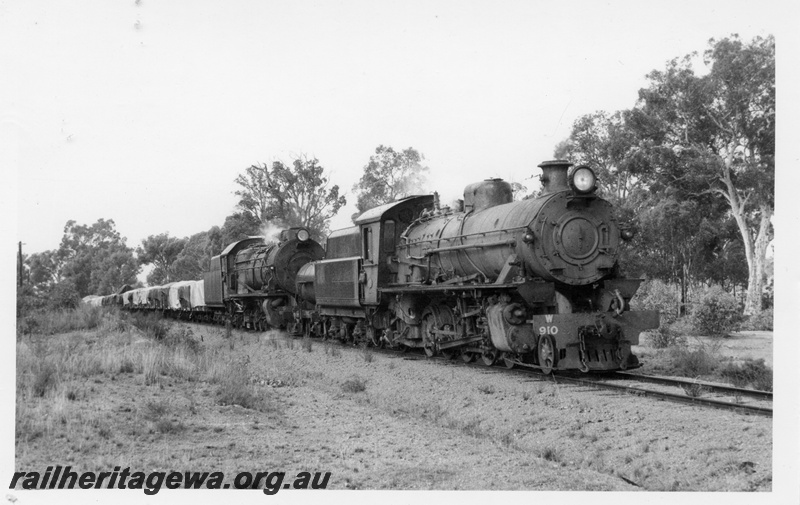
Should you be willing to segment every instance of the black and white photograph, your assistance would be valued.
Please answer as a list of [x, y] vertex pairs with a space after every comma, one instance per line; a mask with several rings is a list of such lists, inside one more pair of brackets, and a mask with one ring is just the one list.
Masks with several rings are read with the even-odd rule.
[[800, 502], [798, 348], [793, 329], [800, 293], [797, 259], [798, 78], [800, 6], [788, 2], [579, 0], [285, 1], [88, 0], [80, 2], [0, 0], [0, 164], [3, 168], [3, 345], [0, 386], [6, 409], [0, 420], [0, 499], [10, 503], [91, 502], [148, 503], [241, 501], [395, 503], [434, 500], [525, 502], [792, 503]]

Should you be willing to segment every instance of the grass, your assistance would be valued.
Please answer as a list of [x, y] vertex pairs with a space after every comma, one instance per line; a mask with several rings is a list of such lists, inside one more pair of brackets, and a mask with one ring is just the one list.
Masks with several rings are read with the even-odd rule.
[[341, 350], [338, 345], [332, 343], [329, 341], [325, 343], [325, 354], [333, 357], [337, 357], [337, 358], [341, 356]]
[[734, 386], [741, 387], [750, 387], [764, 391], [772, 391], [773, 387], [773, 372], [771, 368], [766, 365], [763, 359], [747, 359], [740, 363], [728, 363], [719, 369], [719, 374], [724, 378], [730, 381]]
[[702, 396], [707, 393], [709, 388], [700, 384], [694, 383], [693, 384], [683, 385], [681, 386], [685, 393], [690, 397], [694, 398], [698, 398]]
[[226, 367], [228, 372], [219, 383], [217, 391], [217, 402], [221, 405], [237, 405], [244, 408], [264, 412], [275, 410], [275, 405], [268, 390], [262, 387], [254, 385], [251, 381], [251, 375], [249, 367], [249, 359], [242, 359], [238, 360], [229, 360]]
[[[217, 403], [264, 411], [277, 409], [277, 405], [270, 397], [271, 392], [250, 384], [249, 368], [241, 363], [223, 357], [228, 355], [218, 347], [208, 347], [187, 327], [170, 323], [152, 314], [128, 313], [106, 308], [81, 307], [72, 311], [57, 311], [43, 317], [39, 329], [44, 331], [19, 336], [17, 346], [17, 440], [32, 440], [50, 433], [68, 430], [70, 423], [81, 429], [85, 422], [82, 412], [71, 405], [92, 390], [91, 384], [115, 379], [118, 374], [129, 374], [146, 386], [162, 388], [170, 381], [205, 381], [217, 386]], [[164, 410], [167, 406], [153, 404], [145, 407], [142, 415], [150, 420], [154, 431], [160, 433], [180, 433], [186, 426], [176, 419], [168, 418]], [[58, 335], [49, 335], [49, 331], [60, 331]], [[100, 438], [109, 438], [98, 432]]]
[[[316, 342], [324, 353], [303, 352], [305, 348], [286, 350], [280, 339], [246, 343], [229, 353], [227, 341], [207, 337], [205, 342], [187, 330], [167, 324], [167, 335], [157, 341], [132, 324], [113, 327], [104, 320], [100, 327], [113, 329], [44, 339], [24, 337], [18, 344], [18, 375], [17, 446], [18, 462], [38, 457], [43, 445], [65, 443], [78, 458], [100, 460], [98, 454], [114, 454], [162, 467], [181, 462], [190, 469], [204, 455], [181, 446], [199, 440], [221, 448], [222, 457], [231, 457], [224, 445], [246, 429], [246, 436], [261, 436], [266, 432], [252, 430], [249, 419], [257, 418], [262, 431], [269, 424], [259, 412], [280, 413], [284, 406], [308, 401], [305, 394], [322, 405], [333, 405], [337, 423], [341, 413], [351, 407], [385, 425], [394, 426], [390, 416], [406, 427], [410, 421], [420, 431], [493, 450], [493, 445], [507, 452], [510, 462], [536, 459], [575, 468], [586, 468], [612, 475], [616, 470], [648, 489], [669, 488], [673, 476], [688, 472], [676, 469], [672, 454], [684, 450], [669, 440], [640, 436], [640, 429], [645, 418], [630, 414], [622, 415], [576, 400], [566, 388], [561, 392], [555, 383], [539, 382], [518, 387], [498, 382], [469, 381], [462, 389], [455, 385], [461, 373], [458, 369], [442, 374], [439, 367], [423, 380], [406, 379], [407, 362], [377, 358], [377, 364], [365, 366], [363, 349], [348, 350], [326, 342]], [[115, 375], [128, 386], [135, 385], [136, 397], [107, 411], [86, 409], [106, 389]], [[288, 432], [302, 423], [288, 417], [279, 421]], [[141, 457], [133, 446], [146, 448], [167, 447]], [[261, 458], [265, 455], [249, 456], [237, 443], [235, 458]], [[301, 396], [282, 388], [307, 385]], [[694, 481], [682, 484], [680, 489], [701, 488], [703, 484]], [[233, 422], [208, 421], [210, 412]], [[386, 382], [379, 374], [388, 372], [399, 380]], [[41, 377], [41, 397], [34, 393], [37, 376]], [[365, 448], [371, 453], [368, 436], [359, 431]], [[346, 464], [362, 470], [353, 455]], [[672, 359], [671, 350], [662, 350], [665, 359]], [[770, 431], [765, 428], [762, 440], [769, 440]], [[620, 439], [630, 448], [619, 450]], [[146, 368], [152, 380], [146, 387]], [[662, 460], [673, 466], [658, 468]], [[241, 427], [235, 420], [248, 418]], [[125, 415], [125, 406], [134, 409]], [[623, 422], [624, 430], [614, 420]]]
[[360, 377], [356, 376], [352, 376], [346, 380], [341, 384], [341, 388], [344, 392], [353, 393], [358, 393], [366, 391], [366, 380]]
[[719, 355], [704, 348], [693, 349], [689, 349], [682, 347], [674, 347], [671, 352], [673, 361], [673, 365], [679, 375], [690, 377], [708, 376], [712, 374], [720, 364], [720, 359]]
[[373, 349], [366, 344], [362, 347], [362, 355], [363, 359], [366, 363], [370, 363], [374, 361], [374, 353]]
[[51, 335], [70, 332], [78, 330], [89, 330], [97, 328], [102, 324], [104, 317], [104, 311], [102, 307], [95, 307], [82, 305], [75, 309], [68, 309], [52, 311], [45, 311], [35, 316], [34, 321], [36, 322], [30, 330], [31, 333], [36, 333], [46, 335]]

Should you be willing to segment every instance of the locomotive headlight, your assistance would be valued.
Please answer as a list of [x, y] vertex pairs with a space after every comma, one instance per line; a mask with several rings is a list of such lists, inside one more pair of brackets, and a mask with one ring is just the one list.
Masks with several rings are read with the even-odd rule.
[[575, 168], [570, 175], [569, 182], [571, 187], [575, 192], [583, 194], [594, 192], [596, 189], [596, 178], [595, 173], [587, 166], [583, 165]]
[[310, 236], [309, 232], [304, 229], [302, 229], [297, 232], [297, 239], [302, 242], [309, 240]]

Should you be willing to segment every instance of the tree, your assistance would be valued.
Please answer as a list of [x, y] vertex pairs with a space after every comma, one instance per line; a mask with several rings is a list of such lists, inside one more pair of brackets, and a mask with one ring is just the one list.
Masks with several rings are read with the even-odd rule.
[[208, 271], [210, 267], [211, 258], [221, 252], [223, 248], [221, 241], [218, 245], [218, 240], [221, 235], [220, 228], [215, 226], [208, 231], [198, 233], [186, 239], [186, 243], [183, 249], [172, 264], [172, 269], [174, 276], [174, 280], [193, 280], [202, 278], [204, 272]]
[[137, 248], [137, 254], [140, 265], [152, 264], [156, 267], [148, 275], [147, 280], [149, 285], [158, 285], [176, 280], [172, 267], [174, 261], [176, 260], [186, 244], [186, 239], [181, 239], [174, 237], [170, 237], [168, 233], [164, 233], [157, 235], [152, 235], [143, 240], [141, 246]]
[[719, 41], [711, 40], [703, 60], [709, 71], [706, 75], [696, 76], [692, 65], [693, 55], [670, 61], [664, 71], [654, 71], [649, 74], [650, 86], [639, 91], [639, 102], [631, 112], [629, 123], [647, 148], [647, 161], [664, 185], [678, 186], [703, 182], [706, 191], [723, 199], [738, 227], [748, 266], [748, 286], [744, 314], [754, 314], [760, 312], [765, 279], [766, 251], [773, 234], [771, 220], [774, 210], [775, 67], [775, 43], [772, 35], [766, 38], [756, 37], [750, 44], [743, 44], [736, 35]]
[[262, 222], [249, 213], [243, 212], [239, 212], [226, 217], [225, 221], [220, 231], [220, 236], [222, 248], [226, 247], [228, 244], [254, 236], [260, 236], [261, 232]]
[[357, 196], [357, 207], [359, 212], [418, 193], [428, 193], [423, 188], [429, 168], [420, 164], [424, 158], [418, 151], [410, 147], [402, 151], [396, 151], [391, 147], [379, 145], [365, 167], [362, 177], [353, 188]]
[[717, 270], [722, 266], [714, 260], [724, 252], [726, 219], [715, 202], [684, 198], [675, 190], [662, 195], [654, 195], [648, 208], [639, 215], [637, 221], [640, 232], [632, 249], [636, 252], [639, 268], [649, 276], [664, 279], [680, 285], [681, 289], [681, 314], [687, 301], [688, 286], [691, 281], [715, 280], [722, 283], [733, 270], [734, 264], [727, 265], [730, 271]]
[[106, 295], [111, 293], [118, 287], [124, 284], [132, 284], [139, 270], [138, 264], [133, 256], [133, 250], [125, 245], [125, 240], [115, 229], [115, 224], [113, 220], [100, 219], [92, 225], [78, 225], [73, 219], [67, 222], [64, 229], [64, 235], [57, 253], [60, 264], [57, 275], [60, 282], [69, 281], [70, 287], [81, 297], [91, 294]]
[[315, 238], [320, 239], [326, 235], [328, 221], [346, 202], [345, 197], [339, 195], [339, 185], [329, 187], [329, 180], [324, 174], [324, 169], [315, 158], [298, 157], [289, 167], [280, 161], [273, 162], [271, 167], [265, 165], [252, 165], [234, 180], [241, 188], [234, 193], [240, 197], [238, 208], [260, 223], [280, 227], [291, 227], [302, 226], [310, 229]]
[[35, 253], [26, 258], [25, 263], [27, 264], [29, 273], [28, 277], [29, 281], [34, 288], [38, 290], [47, 290], [57, 283], [61, 280], [60, 276], [63, 263], [57, 251], [53, 250], [49, 250], [39, 253]]
[[627, 111], [619, 111], [612, 114], [601, 111], [579, 117], [574, 123], [568, 140], [562, 142], [556, 147], [554, 155], [557, 159], [567, 159], [576, 164], [587, 164], [594, 170], [601, 182], [600, 194], [617, 206], [627, 207], [631, 196], [636, 192], [645, 189], [642, 171], [643, 167], [638, 161], [637, 139], [626, 123]]

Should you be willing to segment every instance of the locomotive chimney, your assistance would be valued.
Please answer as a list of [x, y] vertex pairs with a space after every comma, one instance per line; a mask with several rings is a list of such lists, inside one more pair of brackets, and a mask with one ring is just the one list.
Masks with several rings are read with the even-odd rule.
[[541, 177], [542, 189], [542, 195], [563, 191], [569, 189], [568, 180], [568, 169], [573, 164], [565, 160], [554, 160], [542, 162], [539, 166], [543, 172]]

